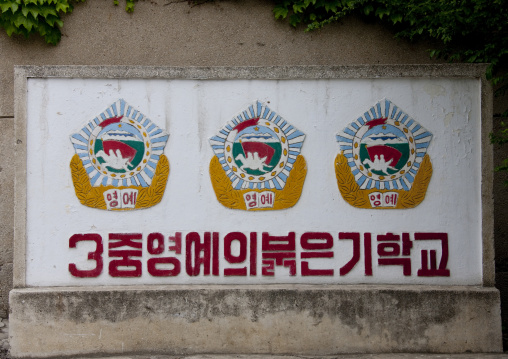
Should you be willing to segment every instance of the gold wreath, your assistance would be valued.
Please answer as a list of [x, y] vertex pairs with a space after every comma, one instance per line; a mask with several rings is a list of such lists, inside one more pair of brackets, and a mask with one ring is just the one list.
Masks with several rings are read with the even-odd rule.
[[[72, 159], [70, 165], [75, 192], [81, 204], [92, 208], [107, 209], [103, 194], [106, 191], [114, 188], [118, 190], [128, 188], [138, 190], [138, 194], [135, 209], [147, 208], [153, 206], [161, 201], [165, 190], [166, 184], [169, 174], [169, 163], [166, 155], [161, 155], [156, 168], [155, 174], [149, 187], [134, 186], [130, 187], [122, 187], [106, 186], [92, 187], [87, 173], [78, 155], [76, 153]], [[129, 210], [127, 207], [113, 210]]]
[[[377, 189], [361, 190], [356, 182], [349, 166], [347, 158], [341, 153], [336, 156], [335, 163], [335, 169], [337, 182], [339, 190], [344, 200], [354, 207], [363, 208], [372, 208], [369, 199], [369, 194], [373, 192], [380, 192]], [[401, 190], [390, 190], [390, 192], [396, 192], [400, 195], [396, 207], [375, 207], [375, 209], [402, 209], [415, 207], [423, 201], [433, 172], [431, 161], [429, 156], [425, 155], [413, 183], [412, 187], [409, 191]]]
[[259, 192], [271, 191], [275, 193], [274, 208], [259, 208], [249, 209], [249, 211], [274, 210], [289, 208], [295, 205], [299, 199], [301, 194], [307, 171], [306, 162], [302, 155], [298, 155], [283, 190], [257, 189], [251, 189], [235, 190], [232, 185], [231, 181], [223, 169], [217, 157], [215, 155], [210, 162], [210, 175], [212, 184], [218, 201], [227, 208], [247, 210], [243, 195], [248, 192], [254, 191]]

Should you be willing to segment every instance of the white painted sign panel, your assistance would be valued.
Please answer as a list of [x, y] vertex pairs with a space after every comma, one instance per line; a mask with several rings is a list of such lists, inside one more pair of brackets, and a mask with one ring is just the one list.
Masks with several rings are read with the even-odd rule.
[[433, 78], [292, 80], [202, 80], [29, 78], [27, 85], [27, 168], [26, 285], [35, 286], [167, 284], [376, 283], [459, 285], [482, 283], [480, 80]]

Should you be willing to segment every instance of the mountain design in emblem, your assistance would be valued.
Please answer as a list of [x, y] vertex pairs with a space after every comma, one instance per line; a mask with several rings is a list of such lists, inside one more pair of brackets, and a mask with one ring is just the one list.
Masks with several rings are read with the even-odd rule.
[[109, 171], [117, 173], [125, 173], [134, 169], [142, 161], [145, 148], [144, 140], [139, 130], [131, 124], [127, 123], [120, 123], [122, 117], [114, 118], [118, 122], [103, 124], [109, 119], [98, 125], [103, 128], [98, 135], [94, 147], [98, 161], [104, 165]]
[[370, 128], [363, 136], [360, 142], [360, 160], [365, 166], [373, 172], [380, 175], [391, 175], [399, 171], [407, 161], [409, 154], [409, 144], [402, 131], [396, 127], [386, 123], [387, 120], [382, 118], [380, 123], [374, 126], [370, 126]]
[[356, 207], [363, 208], [409, 208], [417, 206], [424, 198], [432, 173], [432, 166], [427, 151], [433, 135], [416, 121], [389, 100], [383, 100], [355, 120], [336, 136], [340, 145], [341, 153], [336, 157], [335, 167], [338, 186], [342, 196], [347, 202]]
[[259, 118], [251, 120], [252, 125], [248, 127], [242, 126], [242, 124], [237, 125], [230, 134], [231, 139], [233, 144], [233, 154], [234, 162], [243, 170], [248, 174], [259, 175], [266, 174], [275, 168], [281, 158], [282, 148], [280, 141], [274, 131], [269, 128], [258, 125]]
[[[209, 140], [215, 155], [210, 164], [210, 173], [215, 192], [220, 203], [229, 208], [248, 210], [260, 210], [281, 209], [291, 207], [298, 201], [306, 174], [306, 166], [304, 158], [300, 153], [305, 135], [264, 104], [258, 101], [231, 119], [215, 136]], [[287, 182], [294, 184], [286, 189]]]

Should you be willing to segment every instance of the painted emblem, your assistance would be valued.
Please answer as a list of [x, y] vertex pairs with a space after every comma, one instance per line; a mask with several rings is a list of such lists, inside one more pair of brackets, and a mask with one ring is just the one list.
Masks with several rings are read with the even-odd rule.
[[75, 154], [70, 163], [72, 178], [76, 195], [82, 204], [89, 207], [110, 210], [130, 210], [150, 207], [160, 202], [164, 193], [169, 173], [169, 163], [163, 152], [169, 136], [164, 130], [160, 128], [142, 113], [128, 105], [124, 100], [120, 99], [90, 121], [81, 129], [72, 134], [70, 138], [75, 150]]
[[384, 100], [378, 103], [356, 120], [351, 123], [341, 132], [337, 136], [341, 152], [335, 159], [336, 178], [341, 195], [352, 206], [362, 208], [395, 209], [412, 208], [421, 203], [425, 197], [426, 191], [432, 175], [432, 166], [427, 150], [432, 138], [432, 134], [389, 100]]
[[210, 174], [214, 190], [219, 202], [229, 208], [247, 210], [271, 210], [288, 208], [294, 206], [300, 197], [307, 170], [305, 159], [300, 153], [305, 136], [302, 132], [298, 130], [265, 104], [258, 101], [231, 119], [215, 136], [209, 140], [215, 154], [210, 163]]

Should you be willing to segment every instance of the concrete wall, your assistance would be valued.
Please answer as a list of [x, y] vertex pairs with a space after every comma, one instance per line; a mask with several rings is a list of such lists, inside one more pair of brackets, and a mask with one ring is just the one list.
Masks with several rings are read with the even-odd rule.
[[[222, 67], [207, 68], [201, 67], [52, 66], [16, 68], [16, 167], [14, 284], [18, 288], [10, 292], [12, 354], [21, 357], [40, 357], [62, 355], [158, 351], [162, 353], [322, 353], [413, 351], [426, 352], [501, 351], [499, 300], [498, 291], [493, 288], [492, 197], [492, 159], [488, 138], [491, 129], [492, 103], [490, 86], [483, 80], [484, 65], [369, 65], [362, 66]], [[468, 245], [466, 233], [457, 235], [464, 249], [472, 249], [477, 259], [483, 253], [483, 279], [465, 283], [470, 287], [453, 287], [448, 280], [443, 287], [406, 285], [415, 281], [404, 281], [404, 286], [379, 286], [374, 284], [350, 286], [319, 285], [321, 280], [312, 281], [310, 285], [232, 286], [188, 286], [176, 285], [142, 287], [131, 282], [115, 280], [107, 286], [89, 286], [85, 288], [24, 287], [41, 284], [38, 280], [31, 281], [29, 265], [45, 255], [29, 249], [35, 233], [44, 233], [32, 248], [57, 253], [60, 236], [56, 228], [76, 225], [78, 218], [64, 220], [65, 214], [58, 214], [55, 230], [45, 231], [42, 221], [28, 232], [25, 217], [31, 227], [35, 219], [56, 203], [58, 208], [67, 207], [53, 197], [40, 203], [47, 204], [34, 211], [32, 193], [38, 182], [30, 182], [39, 172], [33, 165], [53, 166], [41, 158], [32, 160], [40, 151], [36, 134], [48, 128], [48, 136], [58, 135], [59, 130], [33, 118], [64, 110], [51, 107], [55, 92], [51, 89], [51, 99], [40, 104], [45, 95], [26, 83], [38, 83], [40, 76], [60, 83], [70, 77], [84, 98], [88, 97], [82, 78], [96, 82], [104, 78], [159, 79], [190, 78], [214, 84], [212, 80], [222, 79], [214, 86], [223, 86], [228, 79], [304, 79], [308, 82], [312, 79], [373, 79], [373, 85], [358, 92], [379, 96], [374, 88], [390, 89], [385, 79], [399, 79], [395, 88], [402, 88], [402, 79], [423, 83], [433, 80], [474, 78], [479, 82], [476, 89], [455, 91], [477, 99], [476, 109], [469, 116], [478, 120], [481, 101], [481, 121], [474, 126], [462, 124], [463, 131], [478, 130], [475, 142], [470, 138], [462, 140], [477, 148], [481, 131], [482, 201], [462, 207], [482, 207], [482, 248]], [[212, 108], [213, 103], [231, 100], [232, 95], [224, 92], [225, 99], [213, 97], [220, 92], [217, 88], [205, 94], [206, 101], [213, 101], [204, 108]], [[174, 117], [187, 119], [194, 107], [184, 107], [185, 99], [176, 100], [186, 91], [171, 96], [185, 113]], [[66, 95], [74, 92], [71, 87], [63, 86], [57, 102], [73, 103]], [[65, 143], [49, 138], [54, 153], [65, 147]], [[205, 125], [219, 128], [223, 116], [213, 116], [217, 124], [208, 118]], [[479, 182], [465, 191], [480, 198]], [[442, 148], [451, 163], [461, 155]], [[143, 97], [143, 80], [130, 92]], [[459, 264], [472, 262], [462, 253], [455, 251]], [[433, 100], [433, 109], [410, 111], [419, 113], [439, 110], [441, 105]], [[69, 127], [59, 137], [63, 137], [76, 126], [70, 119], [64, 124]], [[341, 108], [348, 108], [351, 101], [327, 112], [338, 114]], [[466, 166], [479, 168], [479, 160], [469, 159]], [[417, 94], [418, 84], [412, 84], [406, 93]], [[163, 87], [152, 92], [161, 95], [172, 93]], [[438, 221], [447, 215], [441, 214], [439, 219], [422, 218], [421, 223]], [[100, 90], [94, 94], [104, 100], [107, 91]], [[203, 321], [195, 316], [204, 310], [208, 313]], [[136, 220], [151, 224], [156, 218], [146, 221], [138, 214]], [[61, 254], [48, 261], [55, 267]], [[343, 100], [342, 91], [329, 97]], [[178, 217], [165, 209], [160, 211], [170, 217]], [[222, 225], [228, 213], [215, 220]], [[72, 114], [79, 107], [77, 103], [67, 111]], [[426, 105], [425, 94], [415, 95]], [[435, 160], [436, 169], [448, 167]], [[59, 284], [79, 285], [85, 283], [74, 281]], [[155, 104], [166, 102], [149, 96]], [[54, 161], [56, 165], [66, 161], [68, 157]], [[206, 294], [195, 303], [203, 288]], [[459, 114], [458, 118], [464, 121], [469, 115]], [[210, 209], [210, 218], [220, 212]], [[338, 217], [342, 214], [328, 211], [329, 215]], [[394, 220], [400, 221], [400, 216], [393, 212]], [[266, 82], [259, 93], [270, 87]], [[200, 121], [195, 118], [189, 122], [196, 125]], [[110, 331], [120, 334], [116, 337], [108, 335]], [[447, 137], [446, 130], [440, 130], [441, 136]], [[51, 184], [55, 185], [57, 179], [48, 178]], [[59, 191], [61, 184], [48, 192]], [[58, 284], [44, 281], [43, 286]], [[468, 106], [462, 98], [459, 106]], [[165, 124], [177, 132], [177, 126]], [[198, 133], [196, 129], [180, 133]], [[120, 82], [118, 88], [130, 87]], [[463, 215], [452, 223], [462, 222]], [[424, 283], [442, 284], [439, 280]], [[207, 162], [197, 158], [190, 162]], [[194, 226], [192, 220], [183, 227]], [[280, 343], [270, 338], [281, 337]], [[481, 151], [473, 151], [479, 159]], [[245, 88], [236, 92], [249, 93]], [[58, 276], [50, 273], [51, 281]], [[333, 153], [334, 147], [324, 151]], [[351, 80], [347, 91], [353, 88]], [[319, 200], [323, 209], [325, 200]], [[377, 223], [371, 215], [370, 222]], [[316, 324], [314, 312], [319, 319]]]
[[[351, 18], [316, 32], [304, 33], [302, 29], [293, 29], [285, 22], [276, 22], [271, 11], [273, 5], [272, 1], [255, 0], [215, 1], [196, 6], [189, 6], [186, 1], [168, 0], [139, 1], [133, 14], [128, 14], [120, 7], [114, 7], [111, 1], [89, 1], [75, 5], [74, 13], [64, 19], [62, 42], [57, 47], [46, 45], [39, 36], [28, 39], [10, 38], [4, 32], [0, 31], [0, 126], [0, 235], [0, 316], [4, 318], [8, 309], [8, 293], [12, 286], [12, 263], [14, 166], [12, 161], [14, 134], [13, 65], [95, 65], [234, 66], [376, 64], [421, 64], [438, 62], [430, 59], [426, 50], [433, 45], [424, 43], [410, 44], [404, 41], [394, 39], [390, 31], [378, 24], [367, 24], [357, 19]], [[499, 259], [508, 258], [508, 246], [504, 242], [508, 228], [508, 221], [503, 217], [508, 191], [499, 183], [503, 180], [496, 176], [496, 248]], [[499, 99], [494, 112], [502, 111]], [[478, 345], [474, 350], [485, 350]], [[496, 152], [499, 161], [500, 152]], [[22, 293], [15, 295], [21, 298]]]
[[175, 286], [157, 287], [110, 287], [93, 289], [60, 288], [56, 290], [16, 289], [11, 292], [12, 308], [16, 314], [10, 320], [10, 331], [17, 334], [11, 338], [11, 353], [16, 357], [52, 357], [84, 355], [90, 353], [101, 354], [160, 353], [177, 355], [206, 353], [327, 355], [343, 353], [422, 352], [448, 353], [481, 352], [496, 352], [500, 351], [498, 291], [493, 288], [409, 286], [318, 286], [308, 285], [234, 286]]
[[0, 135], [0, 153], [2, 157], [0, 164], [0, 261], [0, 316], [6, 319], [8, 308], [8, 294], [12, 286], [13, 252], [13, 239], [14, 233], [13, 226], [14, 212], [13, 208], [14, 186], [14, 163], [13, 159], [14, 155], [14, 122], [13, 118], [0, 118], [0, 124], [1, 128]]
[[1, 197], [0, 218], [0, 281], [1, 285], [0, 314], [4, 315], [8, 305], [7, 294], [11, 286], [12, 269], [13, 185], [12, 147], [14, 106], [13, 101], [13, 65], [119, 65], [224, 66], [313, 65], [432, 63], [426, 50], [431, 46], [425, 43], [413, 44], [394, 39], [390, 31], [378, 24], [368, 24], [353, 18], [313, 33], [304, 33], [302, 29], [293, 29], [285, 22], [275, 21], [272, 12], [273, 3], [269, 1], [250, 0], [232, 1], [216, 1], [190, 7], [186, 2], [171, 0], [139, 1], [133, 14], [128, 14], [121, 7], [116, 7], [109, 1], [91, 1], [76, 4], [72, 15], [65, 17], [62, 40], [57, 46], [46, 45], [40, 37], [35, 36], [27, 40], [15, 37], [11, 38], [0, 31], [0, 52], [2, 56], [0, 67], [0, 118], [2, 122], [0, 172]]
[[272, 12], [273, 1], [242, 0], [238, 1], [216, 1], [191, 7], [185, 2], [172, 0], [138, 1], [134, 13], [128, 14], [120, 7], [114, 7], [110, 1], [91, 1], [76, 4], [72, 15], [64, 18], [63, 39], [57, 47], [46, 45], [38, 36], [27, 40], [20, 38], [9, 38], [3, 31], [0, 35], [0, 52], [3, 56], [0, 71], [0, 116], [13, 116], [13, 66], [29, 64], [106, 65], [235, 66], [373, 64], [408, 63], [431, 63], [427, 53], [428, 44], [413, 45], [394, 39], [391, 33], [382, 26], [367, 24], [355, 19], [349, 19], [341, 25], [334, 25], [314, 33], [304, 33], [302, 29], [293, 29], [285, 22], [275, 22]]

